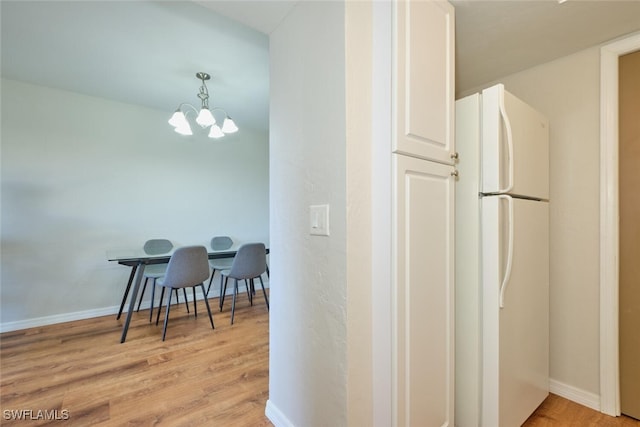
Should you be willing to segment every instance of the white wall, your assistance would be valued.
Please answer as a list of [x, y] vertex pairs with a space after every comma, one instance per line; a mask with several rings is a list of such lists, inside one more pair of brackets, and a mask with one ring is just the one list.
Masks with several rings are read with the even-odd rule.
[[[270, 390], [267, 413], [275, 425], [316, 426], [338, 426], [347, 424], [347, 390], [346, 218], [345, 39], [345, 5], [341, 2], [299, 2], [270, 37], [271, 82], [270, 127], [270, 191], [271, 195], [270, 232], [271, 237]], [[309, 236], [309, 204], [330, 204], [330, 237]]]
[[166, 122], [171, 113], [3, 79], [2, 84], [2, 216], [1, 327], [6, 330], [63, 319], [78, 318], [113, 312], [119, 305], [130, 269], [106, 261], [105, 250], [141, 246], [148, 238], [167, 237], [178, 245], [207, 244], [214, 234], [227, 234], [240, 241], [255, 240], [269, 242], [268, 136], [245, 129], [219, 140], [209, 140], [204, 134], [186, 137], [176, 134]]
[[590, 406], [598, 405], [599, 385], [599, 188], [600, 48], [597, 46], [501, 79], [508, 90], [547, 116], [550, 121], [550, 372], [553, 391], [563, 393], [570, 391], [576, 393], [575, 398]]

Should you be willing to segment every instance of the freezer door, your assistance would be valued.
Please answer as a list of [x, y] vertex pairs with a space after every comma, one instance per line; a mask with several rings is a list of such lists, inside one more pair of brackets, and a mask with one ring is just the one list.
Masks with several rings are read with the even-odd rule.
[[503, 85], [499, 84], [484, 90], [482, 96], [481, 188], [483, 193], [494, 193], [511, 194], [549, 200], [549, 122], [544, 116], [522, 101], [505, 90]]
[[482, 325], [483, 333], [483, 380], [482, 425], [486, 427], [502, 426], [507, 427], [520, 426], [548, 395], [549, 385], [549, 236], [548, 203], [504, 196], [482, 197], [481, 210], [482, 283], [483, 291]]

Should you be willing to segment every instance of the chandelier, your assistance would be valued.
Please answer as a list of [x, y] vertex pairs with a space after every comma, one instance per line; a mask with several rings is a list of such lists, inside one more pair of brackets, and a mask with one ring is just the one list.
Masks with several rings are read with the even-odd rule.
[[[210, 80], [210, 75], [203, 72], [197, 72], [196, 76], [202, 83], [199, 89], [198, 97], [201, 101], [201, 107], [199, 111], [192, 105], [187, 103], [180, 103], [168, 122], [168, 123], [174, 127], [175, 132], [184, 135], [193, 135], [191, 128], [186, 118], [187, 114], [193, 112], [196, 116], [195, 120], [203, 129], [209, 127], [208, 137], [213, 138], [218, 138], [222, 137], [226, 134], [237, 132], [238, 128], [233, 121], [227, 114], [225, 110], [219, 107], [209, 109], [209, 93], [205, 81]], [[218, 125], [212, 111], [221, 111], [225, 114], [222, 126]]]

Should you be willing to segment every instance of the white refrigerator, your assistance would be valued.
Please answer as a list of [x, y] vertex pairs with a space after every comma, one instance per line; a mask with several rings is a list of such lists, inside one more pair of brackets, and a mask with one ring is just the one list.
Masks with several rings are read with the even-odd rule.
[[501, 83], [456, 102], [456, 145], [459, 156], [459, 179], [456, 189], [456, 426], [461, 427], [519, 427], [549, 394], [549, 132], [548, 119], [505, 90]]

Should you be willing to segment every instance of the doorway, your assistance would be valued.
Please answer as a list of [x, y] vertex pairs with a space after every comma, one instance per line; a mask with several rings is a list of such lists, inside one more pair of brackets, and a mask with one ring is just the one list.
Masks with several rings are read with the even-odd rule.
[[638, 191], [640, 184], [640, 172], [637, 167], [640, 162], [640, 124], [637, 119], [640, 115], [640, 50], [619, 57], [619, 213], [620, 217], [619, 246], [620, 255], [619, 278], [619, 313], [620, 397], [621, 413], [640, 420], [640, 366], [637, 362], [640, 358], [640, 337], [636, 331], [640, 321], [640, 266], [637, 262], [640, 258], [640, 199]]
[[614, 416], [620, 415], [619, 362], [619, 280], [618, 260], [619, 256], [618, 198], [618, 61], [620, 56], [640, 50], [640, 34], [636, 34], [606, 45], [601, 48], [601, 111], [600, 200], [600, 409], [603, 413]]

